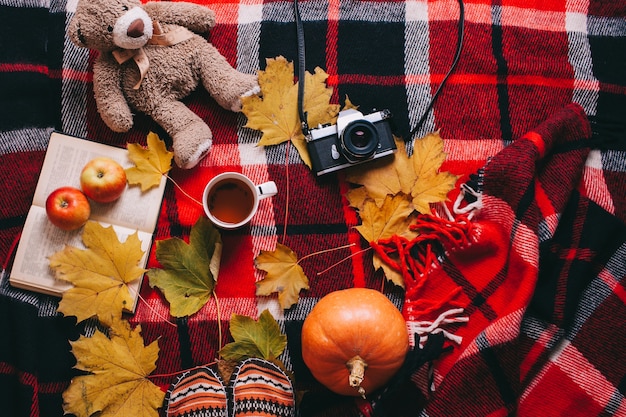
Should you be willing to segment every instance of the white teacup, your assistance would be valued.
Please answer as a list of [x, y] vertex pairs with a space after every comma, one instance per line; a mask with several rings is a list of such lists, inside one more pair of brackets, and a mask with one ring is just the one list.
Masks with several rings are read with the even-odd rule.
[[203, 207], [208, 218], [218, 227], [225, 229], [236, 229], [247, 224], [257, 212], [260, 200], [273, 196], [277, 194], [277, 185], [272, 181], [257, 185], [245, 175], [237, 172], [224, 172], [212, 178], [204, 189], [203, 198]]

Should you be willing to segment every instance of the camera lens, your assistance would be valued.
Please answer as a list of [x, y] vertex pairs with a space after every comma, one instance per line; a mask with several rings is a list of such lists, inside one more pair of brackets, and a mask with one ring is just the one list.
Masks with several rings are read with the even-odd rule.
[[351, 123], [346, 126], [341, 135], [341, 143], [345, 156], [349, 160], [360, 160], [370, 158], [375, 152], [378, 147], [378, 137], [376, 128], [371, 122], [364, 120], [359, 120]]

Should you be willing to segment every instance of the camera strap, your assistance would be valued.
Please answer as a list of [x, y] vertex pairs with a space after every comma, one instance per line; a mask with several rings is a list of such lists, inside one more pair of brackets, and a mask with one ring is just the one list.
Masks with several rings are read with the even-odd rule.
[[464, 35], [465, 17], [464, 3], [463, 0], [458, 0], [459, 6], [459, 15], [457, 33], [457, 42], [455, 54], [451, 66], [433, 95], [429, 104], [414, 128], [410, 131], [408, 139], [412, 138], [417, 132], [425, 121], [433, 107], [436, 100], [451, 74], [454, 72], [460, 58], [463, 46]]
[[300, 15], [298, 0], [294, 0], [294, 8], [297, 33], [298, 61], [298, 94], [297, 103], [299, 116], [300, 118], [302, 131], [305, 136], [307, 136], [309, 132], [309, 128], [308, 124], [307, 115], [303, 108], [305, 80], [305, 48], [304, 31]]
[[[307, 114], [303, 108], [305, 81], [305, 46], [304, 31], [301, 19], [298, 0], [294, 0], [294, 9], [297, 34], [298, 72], [298, 100], [297, 98], [298, 111], [301, 123], [302, 131], [305, 136], [309, 134], [309, 128], [307, 118]], [[456, 51], [451, 66], [433, 95], [426, 109], [414, 128], [410, 132], [407, 140], [413, 137], [425, 121], [441, 91], [450, 76], [454, 71], [459, 61], [463, 47], [465, 15], [464, 4], [463, 0], [458, 0], [459, 6], [459, 13]]]

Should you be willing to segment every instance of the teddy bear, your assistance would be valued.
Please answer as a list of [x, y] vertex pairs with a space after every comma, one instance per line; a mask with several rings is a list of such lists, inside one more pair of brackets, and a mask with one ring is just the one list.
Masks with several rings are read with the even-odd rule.
[[100, 52], [93, 65], [93, 89], [98, 112], [108, 127], [116, 132], [128, 132], [133, 125], [133, 110], [145, 113], [164, 129], [171, 138], [175, 162], [181, 168], [193, 168], [209, 152], [212, 142], [212, 132], [208, 125], [181, 101], [201, 84], [219, 105], [236, 113], [241, 110], [241, 97], [259, 92], [257, 76], [240, 72], [231, 66], [225, 57], [201, 34], [209, 31], [216, 23], [214, 11], [204, 6], [185, 2], [154, 1], [143, 4], [138, 0], [79, 0], [74, 14], [68, 26], [68, 35], [74, 44]]

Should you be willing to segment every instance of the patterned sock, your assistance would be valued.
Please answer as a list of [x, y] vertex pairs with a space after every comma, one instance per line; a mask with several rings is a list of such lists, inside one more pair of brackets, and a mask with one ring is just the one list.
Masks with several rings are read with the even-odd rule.
[[173, 383], [166, 395], [165, 401], [166, 405], [165, 411], [167, 417], [228, 417], [227, 407], [228, 403], [226, 389], [220, 377], [210, 368], [200, 367], [186, 372], [179, 377], [177, 381]]
[[233, 408], [233, 417], [293, 417], [295, 413], [294, 389], [290, 380], [283, 371], [271, 362], [256, 358], [252, 358], [244, 361], [235, 371], [232, 378]]

